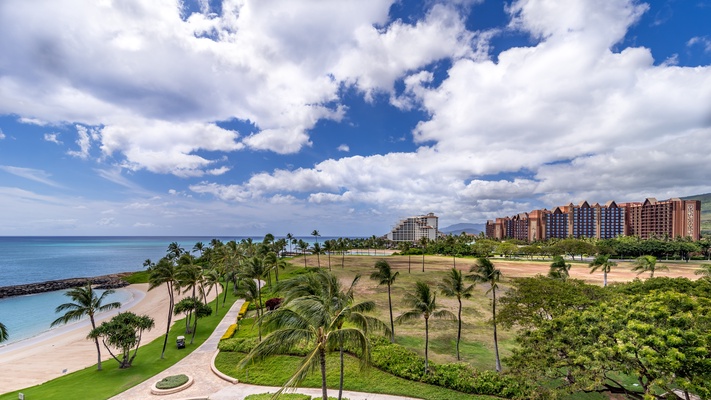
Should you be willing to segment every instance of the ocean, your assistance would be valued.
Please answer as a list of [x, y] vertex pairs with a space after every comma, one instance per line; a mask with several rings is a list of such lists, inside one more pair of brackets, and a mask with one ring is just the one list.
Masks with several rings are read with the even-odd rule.
[[[150, 258], [154, 263], [165, 255], [169, 243], [176, 242], [187, 251], [191, 251], [195, 243], [202, 242], [207, 245], [214, 237], [0, 237], [0, 287], [79, 277], [90, 277], [121, 272], [131, 272], [145, 269], [143, 261]], [[0, 299], [0, 321], [8, 327], [10, 339], [0, 346], [35, 336], [49, 329], [49, 324], [59, 316], [54, 314], [54, 307], [70, 300], [60, 291], [4, 299]], [[131, 296], [130, 291], [118, 290], [113, 301], [127, 302]], [[239, 241], [248, 237], [216, 237], [224, 242], [231, 240]], [[313, 237], [300, 237], [311, 244], [315, 241]], [[264, 237], [251, 237], [256, 242], [260, 242]], [[318, 241], [329, 239], [321, 237]]]

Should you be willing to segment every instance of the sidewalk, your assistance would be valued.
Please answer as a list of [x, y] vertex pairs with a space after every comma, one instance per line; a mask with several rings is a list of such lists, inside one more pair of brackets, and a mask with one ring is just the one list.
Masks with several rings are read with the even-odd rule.
[[[228, 311], [213, 332], [206, 341], [189, 355], [174, 365], [157, 375], [134, 387], [111, 398], [113, 400], [163, 399], [167, 400], [180, 399], [207, 399], [210, 394], [217, 392], [224, 388], [232, 386], [232, 384], [220, 378], [211, 371], [211, 361], [216, 351], [220, 339], [229, 326], [235, 321], [244, 300], [237, 300]], [[177, 393], [168, 395], [157, 395], [151, 394], [151, 385], [165, 377], [179, 374], [184, 374], [194, 377], [194, 384], [190, 387]]]

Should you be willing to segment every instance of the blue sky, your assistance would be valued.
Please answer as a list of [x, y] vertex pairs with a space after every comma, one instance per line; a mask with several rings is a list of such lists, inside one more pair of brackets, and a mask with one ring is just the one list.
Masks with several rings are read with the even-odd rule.
[[573, 202], [637, 201], [649, 197], [666, 198], [711, 192], [711, 0], [597, 0], [433, 1], [354, 0], [335, 1], [169, 0], [141, 1], [5, 0], [0, 7], [0, 235], [261, 235], [265, 233], [307, 235], [316, 228], [324, 236], [385, 234], [400, 217], [435, 212], [442, 226], [463, 222], [481, 223], [490, 218]]

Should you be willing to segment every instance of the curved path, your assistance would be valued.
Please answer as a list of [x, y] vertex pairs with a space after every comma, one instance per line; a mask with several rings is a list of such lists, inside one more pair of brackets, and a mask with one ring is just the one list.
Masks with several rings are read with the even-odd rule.
[[[258, 386], [238, 383], [234, 384], [217, 376], [211, 369], [213, 356], [215, 355], [220, 338], [227, 329], [235, 320], [244, 300], [238, 300], [232, 306], [207, 340], [193, 352], [177, 363], [159, 374], [128, 390], [111, 398], [113, 400], [130, 400], [157, 399], [166, 400], [183, 399], [238, 400], [244, 399], [246, 395], [278, 391], [279, 387]], [[169, 375], [186, 374], [194, 377], [194, 384], [188, 388], [178, 393], [166, 395], [155, 395], [151, 393], [151, 385]], [[342, 396], [351, 400], [417, 400], [410, 398], [378, 394], [344, 391]], [[321, 396], [321, 388], [300, 388], [295, 392], [317, 396]], [[329, 396], [337, 397], [337, 390], [329, 389]]]

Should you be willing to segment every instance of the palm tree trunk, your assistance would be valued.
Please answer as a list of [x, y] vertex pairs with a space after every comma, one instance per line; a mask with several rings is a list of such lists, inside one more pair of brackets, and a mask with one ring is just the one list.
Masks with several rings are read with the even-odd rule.
[[456, 350], [457, 360], [459, 361], [461, 360], [460, 355], [460, 343], [461, 335], [462, 321], [461, 317], [462, 311], [462, 305], [461, 298], [458, 298], [459, 305], [458, 314], [458, 332], [457, 337]]
[[172, 288], [172, 284], [168, 283], [169, 297], [169, 308], [167, 324], [166, 329], [166, 333], [164, 338], [164, 342], [160, 359], [164, 359], [164, 355], [166, 350], [169, 333], [171, 325], [173, 308], [174, 306], [174, 296]]
[[322, 394], [323, 400], [328, 400], [328, 396], [326, 378], [326, 354], [325, 350], [322, 346], [319, 350], [320, 362], [321, 375], [322, 381]]
[[339, 352], [340, 350], [340, 374], [339, 387], [338, 400], [342, 400], [342, 395], [344, 380], [344, 359], [343, 338], [339, 337], [340, 347]]
[[395, 337], [394, 330], [394, 323], [392, 307], [391, 296], [391, 286], [388, 282], [388, 300], [390, 317], [391, 327], [391, 343], [394, 343], [394, 335]]
[[412, 255], [408, 254], [408, 273], [411, 273], [411, 256]]
[[602, 286], [606, 287], [607, 285], [607, 270], [605, 269], [603, 269], [604, 285]]
[[[95, 343], [97, 350], [97, 370], [100, 371], [102, 370], [101, 355], [100, 350], [100, 346], [98, 341], [98, 337], [95, 338]], [[92, 330], [96, 329], [95, 322], [94, 318], [92, 314], [89, 315], [92, 327]]]
[[229, 285], [229, 279], [225, 279], [225, 285], [223, 297], [223, 307], [225, 306], [227, 293]]
[[257, 283], [258, 287], [257, 286], [258, 294], [258, 302], [259, 300], [258, 309], [258, 338], [261, 343], [262, 338], [261, 331], [261, 313], [262, 309], [261, 288], [261, 281], [257, 278], [258, 284]]
[[502, 369], [499, 355], [498, 344], [497, 332], [496, 317], [496, 296], [495, 289], [492, 289], [493, 297], [492, 307], [494, 334], [495, 360], [496, 358], [496, 371], [500, 373]]
[[428, 345], [429, 337], [428, 333], [429, 329], [428, 322], [428, 318], [425, 318], [426, 337], [425, 346], [425, 374], [429, 373], [428, 372]]
[[422, 261], [422, 272], [426, 271], [425, 270], [425, 255], [424, 250], [423, 248]]
[[328, 261], [329, 271], [333, 270], [331, 268], [331, 254], [332, 253], [328, 252]]

